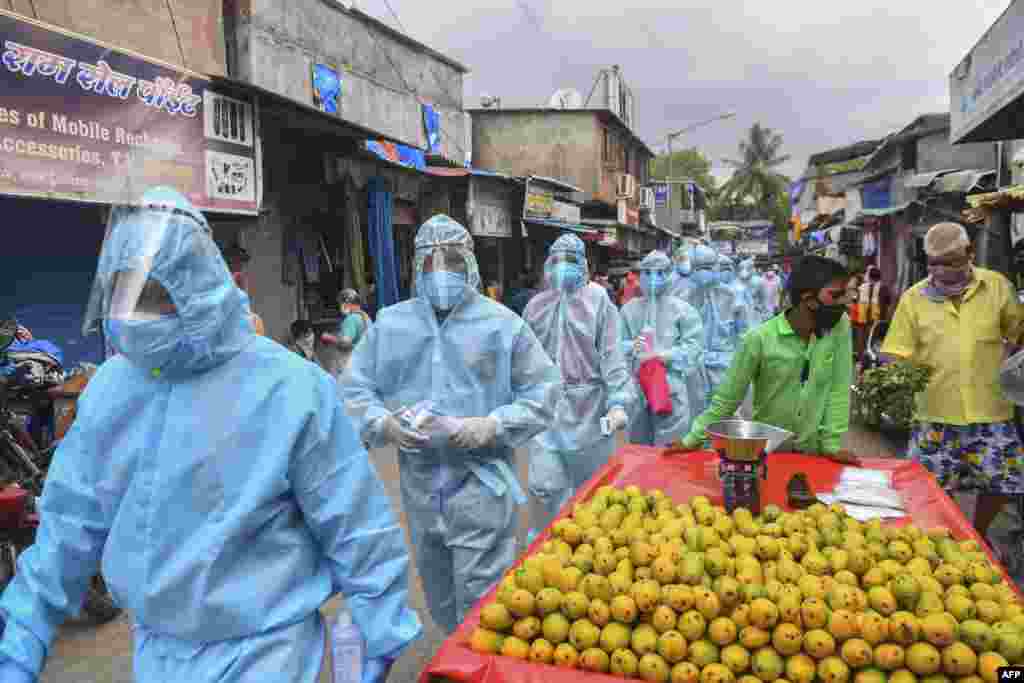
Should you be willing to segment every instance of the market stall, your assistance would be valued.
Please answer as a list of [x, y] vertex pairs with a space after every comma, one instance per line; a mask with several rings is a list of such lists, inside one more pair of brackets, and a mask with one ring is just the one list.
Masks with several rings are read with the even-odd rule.
[[[600, 487], [607, 485], [621, 487], [633, 485], [643, 489], [660, 489], [678, 504], [704, 495], [715, 505], [722, 504], [718, 454], [711, 452], [668, 454], [660, 449], [627, 444], [610, 460], [565, 508], [559, 518], [567, 515], [575, 503], [589, 500]], [[458, 681], [466, 683], [563, 683], [623, 680], [612, 676], [533, 663], [509, 657], [477, 653], [470, 648], [469, 639], [479, 624], [481, 609], [495, 600], [497, 586], [472, 610], [458, 630], [445, 642], [420, 677], [420, 683]], [[975, 540], [995, 564], [991, 552], [959, 509], [921, 465], [904, 460], [867, 458], [861, 464], [867, 469], [891, 472], [892, 487], [901, 493], [908, 516], [887, 522], [896, 525], [914, 524], [921, 528], [944, 527], [958, 540]], [[762, 505], [773, 504], [787, 510], [787, 485], [794, 474], [804, 473], [814, 493], [830, 492], [835, 488], [844, 467], [826, 458], [796, 454], [774, 454], [769, 456], [767, 478], [761, 485]], [[550, 538], [556, 519], [550, 528], [537, 538], [525, 556], [534, 555]]]

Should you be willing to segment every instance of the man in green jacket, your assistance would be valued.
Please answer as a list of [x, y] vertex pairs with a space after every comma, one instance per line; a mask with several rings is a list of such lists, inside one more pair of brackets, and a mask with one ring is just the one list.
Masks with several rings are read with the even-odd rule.
[[715, 422], [732, 417], [753, 385], [753, 420], [790, 430], [795, 435], [782, 449], [824, 455], [840, 462], [854, 462], [854, 458], [841, 448], [843, 435], [849, 430], [850, 388], [853, 374], [851, 329], [847, 311], [846, 282], [849, 274], [839, 262], [817, 256], [805, 256], [794, 268], [787, 287], [791, 305], [782, 313], [751, 330], [744, 336], [739, 350], [734, 357], [725, 380], [714, 395], [711, 406], [693, 422], [690, 432], [682, 440], [683, 448], [694, 448], [703, 442], [706, 428]]

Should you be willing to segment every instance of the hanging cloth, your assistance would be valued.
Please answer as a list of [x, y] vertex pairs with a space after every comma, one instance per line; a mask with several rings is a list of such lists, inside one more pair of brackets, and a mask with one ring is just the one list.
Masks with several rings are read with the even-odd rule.
[[377, 176], [368, 180], [369, 226], [370, 254], [374, 261], [375, 281], [377, 286], [376, 301], [377, 309], [374, 314], [382, 308], [398, 303], [399, 297], [392, 225], [392, 193], [388, 190], [387, 179]]
[[350, 257], [352, 287], [358, 291], [365, 293], [367, 286], [366, 276], [365, 251], [363, 241], [361, 222], [358, 207], [359, 191], [351, 175], [346, 177], [344, 185], [345, 198], [344, 217], [344, 227], [346, 243]]

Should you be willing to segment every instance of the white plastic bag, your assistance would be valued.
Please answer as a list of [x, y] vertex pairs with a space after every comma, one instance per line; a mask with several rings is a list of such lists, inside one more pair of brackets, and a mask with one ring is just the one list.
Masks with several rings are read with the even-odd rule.
[[838, 486], [833, 493], [837, 500], [842, 503], [903, 510], [906, 508], [902, 494], [891, 488], [861, 484], [856, 486], [842, 485]]
[[892, 472], [881, 470], [874, 470], [857, 467], [844, 467], [840, 473], [839, 486], [844, 488], [848, 486], [853, 487], [863, 485], [890, 488], [892, 487]]

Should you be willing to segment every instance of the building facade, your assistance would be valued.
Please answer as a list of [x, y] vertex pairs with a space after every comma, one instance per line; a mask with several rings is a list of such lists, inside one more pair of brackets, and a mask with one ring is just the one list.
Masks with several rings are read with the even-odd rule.
[[[649, 167], [654, 154], [612, 107], [617, 105], [599, 102], [597, 108], [472, 108], [473, 165], [509, 175], [541, 177], [557, 180], [579, 190], [581, 235], [598, 247], [594, 252], [592, 266], [598, 270], [622, 265], [619, 261], [637, 256], [659, 246], [669, 247], [670, 233], [655, 230], [653, 192], [647, 192]], [[635, 117], [635, 105], [629, 97], [619, 108], [628, 118]]]
[[1024, 288], [1024, 71], [1019, 67], [1024, 54], [1020, 39], [1024, 26], [1024, 1], [1015, 0], [949, 74], [951, 127], [950, 140], [956, 149], [987, 142], [996, 147], [995, 189], [990, 192], [977, 193], [967, 198], [970, 209], [964, 212], [965, 221], [973, 225], [987, 226], [986, 234], [994, 232], [1005, 259], [1005, 271], [1020, 289]]
[[[171, 127], [160, 133], [192, 155], [159, 159], [160, 176], [133, 178], [139, 187], [158, 182], [179, 187], [206, 213], [217, 241], [225, 251], [241, 246], [250, 256], [247, 292], [270, 337], [286, 341], [290, 325], [298, 317], [314, 320], [321, 330], [338, 325], [337, 292], [344, 286], [361, 290], [371, 309], [394, 302], [411, 293], [412, 241], [416, 227], [439, 210], [459, 212], [466, 221], [467, 191], [427, 172], [431, 166], [465, 166], [471, 155], [468, 118], [462, 108], [463, 81], [467, 68], [361, 12], [321, 0], [175, 0], [169, 3], [73, 2], [0, 0], [0, 19], [41, 41], [35, 48], [54, 53], [56, 42], [82, 33], [76, 61], [93, 81], [69, 79], [53, 67], [66, 94], [92, 83], [100, 72], [119, 85], [140, 86], [159, 75], [177, 84], [187, 79], [195, 128]], [[104, 229], [104, 207], [112, 200], [98, 192], [31, 190], [0, 184], [6, 215], [25, 223], [73, 224], [76, 258], [34, 267], [35, 280], [53, 280], [61, 291], [87, 291]], [[111, 131], [122, 127], [132, 150], [121, 176], [130, 176], [154, 151], [136, 117], [125, 111], [72, 124], [59, 134], [82, 142], [78, 129], [107, 122]], [[0, 109], [15, 110], [26, 90], [0, 82]], [[78, 95], [82, 112], [100, 102], [98, 91]], [[66, 329], [83, 309], [62, 313]], [[81, 275], [73, 283], [60, 272], [73, 270]], [[82, 342], [69, 335], [56, 341], [73, 345]], [[35, 249], [31, 239], [18, 246], [27, 252]], [[109, 155], [125, 154], [113, 141]]]

